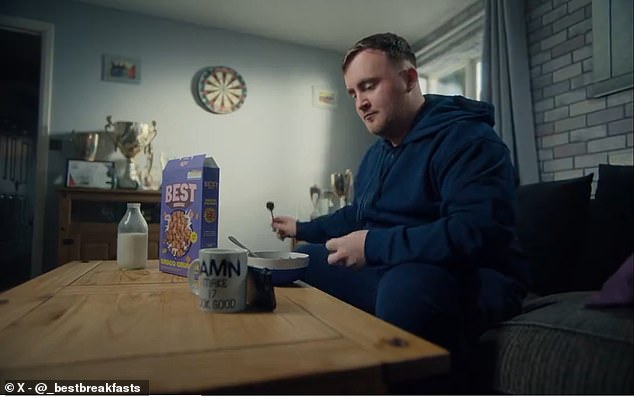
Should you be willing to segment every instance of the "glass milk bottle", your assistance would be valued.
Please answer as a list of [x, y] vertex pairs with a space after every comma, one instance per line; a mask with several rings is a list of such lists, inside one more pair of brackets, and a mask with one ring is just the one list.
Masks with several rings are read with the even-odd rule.
[[142, 269], [146, 267], [147, 260], [148, 240], [148, 226], [140, 211], [140, 203], [127, 203], [127, 210], [118, 226], [117, 247], [117, 260], [120, 268], [124, 270], [133, 269]]

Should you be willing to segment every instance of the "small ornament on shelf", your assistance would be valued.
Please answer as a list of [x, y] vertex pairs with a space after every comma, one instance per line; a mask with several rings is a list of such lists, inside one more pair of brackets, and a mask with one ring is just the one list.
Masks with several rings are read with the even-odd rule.
[[313, 208], [313, 210], [310, 216], [311, 220], [321, 215], [319, 208], [319, 201], [321, 197], [321, 189], [316, 185], [314, 185], [310, 187], [310, 195], [311, 201]]

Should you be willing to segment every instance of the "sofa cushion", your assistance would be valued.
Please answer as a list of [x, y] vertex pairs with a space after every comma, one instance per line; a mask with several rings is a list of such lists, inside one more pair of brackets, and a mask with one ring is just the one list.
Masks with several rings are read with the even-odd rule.
[[632, 186], [634, 182], [634, 167], [630, 166], [603, 164], [599, 164], [599, 177], [595, 196], [597, 200], [615, 200], [622, 203], [632, 203], [633, 193], [631, 189], [624, 189], [625, 186]]
[[595, 198], [591, 203], [589, 221], [577, 267], [573, 274], [572, 284], [576, 290], [598, 290], [632, 252], [634, 237], [634, 167], [600, 164], [599, 169], [599, 176]]
[[530, 301], [524, 306], [525, 312], [488, 330], [481, 338], [478, 361], [478, 378], [482, 381], [481, 386], [489, 391], [516, 394], [633, 394], [634, 386], [633, 312], [631, 308], [590, 309], [583, 307], [591, 292], [570, 292], [541, 297]]
[[586, 307], [598, 307], [627, 306], [634, 305], [634, 254], [629, 256], [621, 266], [604, 284], [601, 290], [592, 295], [586, 303]]
[[525, 256], [531, 266], [532, 274], [532, 284], [530, 290], [542, 295], [563, 291], [569, 291], [574, 289], [570, 284], [571, 274], [577, 263], [577, 259], [585, 234], [593, 173], [584, 177], [552, 182], [545, 182], [520, 186], [517, 192], [516, 209], [516, 221], [518, 238]]

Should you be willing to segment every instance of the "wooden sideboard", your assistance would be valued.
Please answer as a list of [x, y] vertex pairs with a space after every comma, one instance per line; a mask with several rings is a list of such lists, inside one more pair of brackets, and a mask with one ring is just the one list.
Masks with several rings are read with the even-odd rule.
[[128, 202], [140, 202], [143, 215], [148, 223], [148, 259], [158, 259], [159, 239], [160, 198], [160, 191], [130, 190], [109, 190], [82, 188], [62, 188], [58, 190], [59, 204], [58, 249], [57, 265], [60, 265], [73, 260], [116, 260], [117, 227], [125, 211]]

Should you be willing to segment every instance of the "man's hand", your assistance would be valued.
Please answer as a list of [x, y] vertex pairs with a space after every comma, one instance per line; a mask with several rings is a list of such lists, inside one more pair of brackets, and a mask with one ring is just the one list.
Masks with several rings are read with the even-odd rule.
[[339, 238], [334, 238], [327, 241], [325, 246], [330, 253], [328, 256], [328, 263], [332, 265], [344, 265], [351, 268], [362, 268], [365, 264], [364, 248], [367, 230], [361, 230], [359, 231], [355, 231], [349, 234]]
[[272, 221], [272, 228], [277, 232], [278, 238], [283, 239], [287, 237], [294, 237], [296, 234], [296, 224], [297, 220], [295, 218], [288, 216], [275, 216]]

